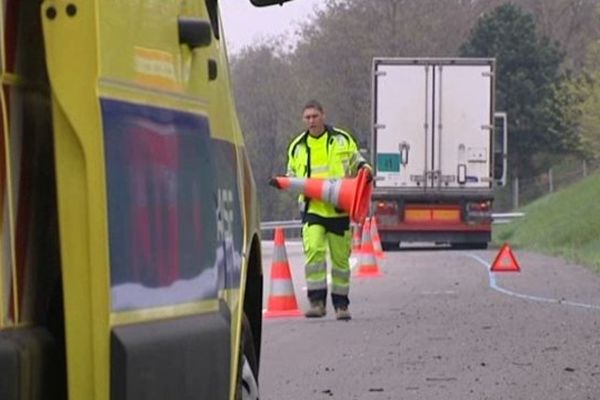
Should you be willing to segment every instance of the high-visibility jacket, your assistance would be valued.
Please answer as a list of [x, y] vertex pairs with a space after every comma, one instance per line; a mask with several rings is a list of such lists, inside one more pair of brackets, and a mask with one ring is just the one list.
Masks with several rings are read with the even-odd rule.
[[[290, 143], [288, 147], [288, 155], [287, 176], [303, 178], [317, 178], [336, 179], [356, 176], [359, 168], [367, 163], [360, 153], [356, 140], [351, 134], [343, 130], [326, 125], [324, 133], [318, 138], [311, 137], [309, 132], [305, 131], [296, 136]], [[306, 214], [312, 214], [324, 217], [338, 217], [347, 216], [346, 212], [335, 208], [332, 204], [314, 199], [306, 199], [301, 194], [299, 198], [300, 211]]]

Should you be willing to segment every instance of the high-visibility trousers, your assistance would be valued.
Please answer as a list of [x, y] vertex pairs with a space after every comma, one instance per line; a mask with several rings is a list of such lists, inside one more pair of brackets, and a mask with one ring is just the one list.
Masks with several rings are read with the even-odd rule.
[[345, 230], [343, 235], [328, 232], [324, 226], [317, 224], [311, 224], [305, 223], [302, 229], [304, 250], [306, 262], [305, 267], [305, 274], [308, 296], [311, 301], [318, 300], [325, 301], [327, 294], [327, 250], [329, 249], [332, 267], [331, 274], [331, 293], [334, 306], [344, 306], [348, 304], [348, 297], [350, 285], [350, 269], [349, 260], [351, 249], [351, 236], [350, 229]]

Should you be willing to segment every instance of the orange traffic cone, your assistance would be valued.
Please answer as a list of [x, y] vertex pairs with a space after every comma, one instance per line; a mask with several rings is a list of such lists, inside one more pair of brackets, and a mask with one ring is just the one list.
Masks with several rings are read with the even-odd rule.
[[274, 177], [269, 183], [284, 191], [289, 189], [303, 194], [309, 198], [322, 200], [332, 204], [341, 209], [349, 213], [351, 219], [356, 222], [362, 222], [368, 213], [372, 189], [372, 183], [368, 181], [368, 171], [362, 168], [356, 178], [350, 178], [334, 180], [328, 179], [306, 178]]
[[374, 253], [376, 257], [380, 259], [384, 258], [384, 254], [379, 236], [375, 217], [373, 217], [369, 220], [371, 220], [371, 229], [370, 227], [371, 238], [373, 245]]
[[353, 256], [357, 256], [360, 255], [362, 239], [361, 241], [362, 232], [361, 227], [362, 229], [362, 225], [357, 223], [353, 223], [352, 226], [352, 230], [353, 234], [352, 239], [352, 250], [351, 255]]
[[377, 277], [382, 275], [377, 264], [373, 248], [370, 231], [371, 219], [367, 218], [365, 221], [363, 228], [362, 242], [359, 266], [357, 276], [360, 277]]
[[302, 315], [298, 307], [294, 291], [287, 255], [283, 230], [280, 228], [276, 228], [275, 233], [273, 254], [271, 272], [271, 283], [267, 309], [264, 314], [264, 318], [285, 317], [300, 316]]

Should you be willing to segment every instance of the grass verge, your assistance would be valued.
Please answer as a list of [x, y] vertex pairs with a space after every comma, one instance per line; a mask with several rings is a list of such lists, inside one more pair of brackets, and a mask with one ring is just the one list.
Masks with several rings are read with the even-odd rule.
[[512, 246], [562, 257], [568, 260], [585, 265], [600, 273], [600, 174], [594, 174], [563, 190], [543, 197], [528, 205], [521, 210], [526, 213], [524, 217], [507, 224], [495, 226], [492, 241], [498, 245], [507, 242]]

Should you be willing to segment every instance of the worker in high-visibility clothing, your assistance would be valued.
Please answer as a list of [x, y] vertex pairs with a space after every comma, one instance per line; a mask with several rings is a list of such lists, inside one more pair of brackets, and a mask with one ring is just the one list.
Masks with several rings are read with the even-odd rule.
[[[326, 316], [327, 291], [327, 248], [329, 248], [332, 267], [331, 274], [331, 299], [338, 320], [350, 320], [349, 304], [350, 272], [349, 259], [351, 248], [350, 220], [347, 212], [337, 209], [331, 204], [315, 199], [304, 198], [301, 194], [299, 201], [303, 223], [302, 234], [306, 261], [305, 272], [307, 291], [310, 307], [304, 315], [309, 318], [317, 318]], [[368, 168], [370, 178], [372, 177], [371, 168], [360, 153], [355, 138], [348, 132], [325, 124], [325, 112], [319, 101], [311, 100], [304, 106], [302, 116], [306, 129], [292, 140], [288, 148], [287, 176], [304, 178], [319, 178], [336, 179], [356, 176], [360, 168]]]

